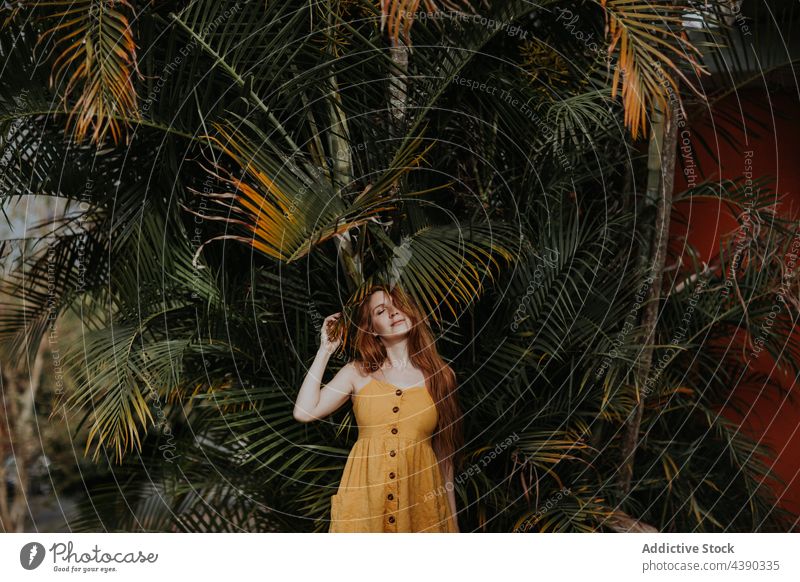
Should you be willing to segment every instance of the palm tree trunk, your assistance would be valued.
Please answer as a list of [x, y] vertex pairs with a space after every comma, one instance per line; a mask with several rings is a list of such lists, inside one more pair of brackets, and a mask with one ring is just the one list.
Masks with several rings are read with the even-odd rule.
[[6, 412], [6, 424], [10, 449], [13, 453], [15, 462], [14, 494], [10, 504], [7, 497], [6, 484], [7, 471], [4, 464], [0, 464], [0, 526], [5, 533], [23, 533], [27, 522], [30, 492], [30, 470], [37, 457], [36, 444], [39, 440], [34, 438], [35, 400], [41, 384], [44, 366], [44, 359], [49, 338], [46, 333], [42, 337], [30, 369], [23, 363], [17, 366], [6, 366], [2, 368], [4, 398], [8, 405]]
[[[408, 85], [407, 76], [409, 53], [409, 47], [399, 38], [391, 39], [390, 56], [397, 70], [390, 70], [389, 81], [389, 101], [390, 121], [389, 126], [392, 138], [401, 141], [404, 135], [408, 95]], [[400, 236], [400, 220], [393, 219], [393, 235]], [[391, 192], [393, 196], [398, 194], [401, 185], [397, 182], [392, 185]], [[403, 212], [402, 208], [397, 213], [398, 217]]]
[[390, 92], [390, 104], [391, 128], [395, 138], [402, 137], [406, 111], [407, 107], [407, 78], [408, 56], [408, 46], [400, 40], [398, 45], [393, 43], [390, 49], [390, 55], [399, 72], [391, 71], [389, 84]]
[[668, 241], [674, 183], [674, 174], [677, 140], [677, 115], [671, 115], [665, 119], [665, 115], [659, 111], [654, 120], [654, 129], [651, 137], [648, 161], [648, 177], [647, 202], [656, 205], [656, 216], [648, 251], [653, 279], [643, 311], [641, 325], [646, 331], [646, 343], [636, 374], [637, 401], [628, 419], [623, 444], [618, 486], [621, 494], [626, 495], [630, 490], [633, 473], [635, 452], [638, 445], [645, 397], [640, 390], [645, 384], [652, 364], [653, 352], [651, 339], [654, 335], [657, 321], [662, 279]]
[[[333, 182], [339, 188], [344, 188], [351, 184], [353, 175], [352, 152], [350, 146], [350, 137], [346, 115], [342, 107], [335, 71], [331, 70], [329, 83], [330, 91], [328, 105], [329, 103], [330, 126], [328, 130], [328, 144], [333, 163], [332, 174]], [[333, 238], [341, 265], [346, 275], [351, 291], [355, 290], [363, 281], [363, 270], [359, 256], [350, 233], [346, 232]], [[328, 27], [336, 26], [332, 13], [328, 11]], [[328, 47], [328, 51], [332, 53], [332, 48]]]

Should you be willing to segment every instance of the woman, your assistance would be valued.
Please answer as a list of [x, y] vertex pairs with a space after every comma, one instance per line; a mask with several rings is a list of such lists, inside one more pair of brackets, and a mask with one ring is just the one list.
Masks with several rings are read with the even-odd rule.
[[338, 313], [327, 317], [322, 330], [320, 347], [299, 392], [294, 410], [295, 420], [308, 422], [329, 416], [350, 397], [359, 429], [359, 436], [347, 460], [337, 493], [331, 496], [331, 523], [328, 532], [458, 532], [453, 476], [463, 442], [461, 413], [457, 398], [455, 373], [437, 353], [432, 332], [421, 312], [398, 287], [379, 285], [371, 289], [354, 313], [357, 326], [354, 341], [357, 358], [348, 363], [320, 390], [321, 379], [329, 358], [342, 342], [340, 338], [330, 339], [327, 329], [342, 315]]

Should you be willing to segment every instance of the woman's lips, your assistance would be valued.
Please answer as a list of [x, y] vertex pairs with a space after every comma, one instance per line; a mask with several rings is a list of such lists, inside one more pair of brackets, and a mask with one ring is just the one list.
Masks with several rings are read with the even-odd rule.
[[393, 323], [391, 326], [393, 327], [398, 324], [401, 323], [402, 323], [406, 320], [398, 320], [398, 321]]

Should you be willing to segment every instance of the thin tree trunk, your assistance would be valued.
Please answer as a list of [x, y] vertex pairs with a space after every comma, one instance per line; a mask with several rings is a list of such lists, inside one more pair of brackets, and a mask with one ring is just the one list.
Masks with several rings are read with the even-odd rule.
[[[399, 38], [396, 45], [393, 39], [390, 49], [390, 57], [400, 72], [391, 71], [390, 76], [390, 130], [394, 139], [401, 139], [404, 133], [407, 104], [407, 76], [409, 47]], [[392, 190], [394, 195], [399, 191], [399, 184], [395, 183]]]
[[[346, 188], [351, 184], [353, 177], [352, 153], [347, 118], [342, 106], [335, 71], [332, 70], [330, 78], [329, 110], [330, 120], [330, 126], [327, 133], [328, 137], [328, 145], [331, 153], [333, 181], [337, 188]], [[349, 231], [334, 237], [334, 243], [337, 249], [337, 255], [350, 285], [350, 291], [355, 290], [363, 281], [363, 267]], [[328, 27], [336, 26], [329, 12], [328, 17]]]
[[[662, 279], [668, 241], [674, 183], [674, 174], [677, 140], [677, 116], [673, 114], [668, 119], [662, 114], [657, 117], [650, 145], [650, 151], [648, 159], [648, 202], [653, 202], [652, 197], [656, 195], [656, 210], [655, 225], [649, 250], [653, 280], [648, 295], [648, 300], [642, 311], [642, 326], [646, 331], [646, 344], [651, 344], [657, 321]], [[638, 445], [641, 424], [646, 396], [640, 392], [649, 375], [654, 351], [651, 347], [645, 347], [636, 373], [637, 401], [628, 420], [624, 437], [618, 485], [622, 496], [626, 495], [630, 490], [633, 473], [635, 452]]]
[[50, 337], [48, 334], [43, 334], [32, 364], [29, 370], [24, 361], [17, 367], [3, 367], [3, 389], [6, 406], [6, 425], [9, 429], [8, 439], [15, 462], [16, 474], [13, 500], [9, 504], [6, 491], [6, 480], [7, 472], [4, 467], [0, 472], [0, 489], [0, 519], [3, 531], [20, 533], [24, 532], [28, 514], [30, 490], [30, 470], [38, 455], [36, 444], [38, 440], [34, 438], [35, 402], [41, 383], [44, 366], [44, 359]]
[[7, 455], [11, 450], [11, 437], [9, 420], [16, 415], [13, 410], [16, 406], [16, 399], [12, 397], [17, 393], [16, 381], [7, 368], [0, 361], [0, 376], [3, 404], [0, 431], [0, 530], [4, 533], [12, 532], [16, 529], [12, 523], [6, 484], [7, 472], [5, 461]]
[[404, 44], [402, 40], [399, 40], [399, 45], [393, 44], [390, 49], [390, 55], [392, 60], [399, 70], [399, 73], [392, 72], [390, 75], [390, 104], [391, 128], [394, 138], [400, 138], [403, 134], [407, 105], [407, 80], [408, 58], [408, 46]]
[[[408, 103], [408, 82], [407, 77], [409, 54], [409, 47], [401, 38], [391, 40], [390, 56], [396, 68], [391, 70], [389, 76], [389, 130], [393, 140], [402, 140], [405, 134], [406, 124], [406, 114]], [[398, 238], [401, 234], [401, 226], [399, 218], [404, 212], [401, 200], [400, 207], [392, 221], [391, 235]], [[400, 191], [399, 179], [392, 186], [390, 192], [395, 197]]]

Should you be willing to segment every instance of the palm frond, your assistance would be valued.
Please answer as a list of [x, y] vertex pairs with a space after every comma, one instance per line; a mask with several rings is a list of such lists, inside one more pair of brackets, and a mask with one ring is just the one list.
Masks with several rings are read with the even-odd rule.
[[[451, 316], [457, 317], [458, 310], [471, 304], [492, 284], [497, 272], [502, 269], [497, 259], [503, 259], [507, 265], [518, 258], [520, 245], [524, 242], [512, 226], [498, 222], [427, 226], [406, 237], [399, 245], [395, 245], [382, 236], [378, 228], [372, 229], [391, 249], [391, 260], [384, 264], [381, 272], [370, 278], [362, 288], [366, 289], [379, 280], [392, 285], [398, 282], [421, 305], [434, 321], [441, 321], [440, 311], [447, 307]], [[360, 294], [356, 293], [354, 301], [360, 300]]]
[[[418, 151], [422, 138], [405, 143], [403, 149], [398, 151], [390, 167], [382, 172], [349, 202], [331, 185], [324, 180], [319, 169], [309, 165], [301, 166], [296, 162], [276, 153], [270, 155], [256, 145], [257, 141], [236, 130], [229, 130], [221, 125], [214, 125], [221, 137], [210, 136], [252, 182], [240, 178], [223, 176], [222, 172], [228, 174], [220, 164], [214, 164], [221, 173], [211, 172], [213, 176], [229, 184], [229, 193], [208, 193], [210, 199], [241, 218], [221, 216], [215, 219], [242, 227], [252, 238], [232, 234], [220, 235], [207, 241], [196, 250], [195, 258], [206, 244], [214, 240], [231, 239], [251, 245], [258, 251], [271, 258], [289, 263], [304, 257], [314, 248], [333, 238], [368, 222], [381, 213], [396, 208], [395, 186], [399, 178], [419, 165], [425, 152]], [[259, 130], [250, 124], [255, 135], [262, 135]]]
[[119, 117], [139, 119], [137, 95], [133, 80], [135, 74], [141, 75], [137, 66], [136, 44], [129, 17], [134, 9], [127, 0], [88, 0], [68, 1], [56, 0], [48, 3], [33, 3], [35, 7], [47, 6], [49, 12], [43, 19], [48, 22], [56, 21], [40, 35], [39, 41], [53, 41], [48, 48], [57, 55], [52, 62], [51, 86], [61, 89], [61, 97], [64, 108], [69, 111], [68, 123], [72, 128], [75, 138], [81, 142], [90, 132], [94, 143], [101, 143], [109, 131], [115, 144], [121, 143], [126, 126]]
[[407, 46], [411, 47], [410, 30], [419, 13], [420, 3], [424, 5], [427, 16], [433, 19], [441, 18], [441, 14], [446, 9], [461, 14], [461, 9], [468, 13], [474, 13], [470, 0], [421, 0], [380, 0], [381, 18], [381, 31], [387, 30], [389, 37], [394, 45], [398, 45], [401, 34]]
[[597, 0], [606, 12], [609, 41], [609, 53], [616, 52], [619, 60], [614, 69], [611, 83], [613, 99], [621, 91], [625, 112], [625, 122], [635, 140], [641, 132], [647, 134], [647, 114], [662, 110], [667, 116], [675, 113], [667, 103], [674, 100], [680, 105], [680, 93], [676, 80], [667, 71], [682, 79], [687, 87], [700, 94], [694, 84], [682, 71], [680, 65], [685, 63], [697, 74], [709, 74], [698, 60], [701, 52], [689, 42], [682, 29], [684, 8], [670, 0], [661, 0], [650, 2], [639, 2], [628, 0]]

